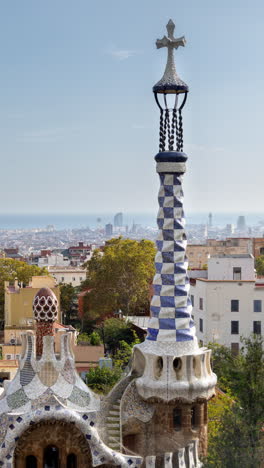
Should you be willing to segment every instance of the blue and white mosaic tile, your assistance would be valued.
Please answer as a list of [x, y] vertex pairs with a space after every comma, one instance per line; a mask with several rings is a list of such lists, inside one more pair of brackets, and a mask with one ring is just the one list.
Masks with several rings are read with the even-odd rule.
[[183, 208], [182, 173], [175, 172], [167, 173], [162, 172], [162, 165], [168, 163], [159, 163], [160, 186], [158, 199], [159, 201], [159, 209], [157, 221], [159, 229], [157, 241], [157, 252], [155, 260], [156, 273], [153, 282], [154, 293], [151, 303], [151, 317], [149, 321], [147, 340], [156, 341], [172, 341], [176, 342], [189, 341], [193, 340], [195, 336], [195, 330], [194, 323], [191, 317], [192, 306], [189, 294], [190, 287], [187, 272], [188, 264], [186, 254], [187, 241], [185, 231], [185, 222]]

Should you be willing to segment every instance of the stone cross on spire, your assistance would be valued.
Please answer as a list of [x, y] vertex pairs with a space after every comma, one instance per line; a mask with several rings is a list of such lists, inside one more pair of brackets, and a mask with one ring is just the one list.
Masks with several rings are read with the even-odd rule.
[[161, 39], [157, 39], [156, 44], [157, 49], [167, 47], [168, 51], [168, 55], [166, 68], [163, 76], [161, 80], [153, 87], [153, 91], [162, 93], [167, 92], [173, 93], [188, 92], [188, 86], [181, 80], [177, 74], [174, 59], [174, 49], [176, 49], [180, 46], [185, 46], [186, 41], [184, 36], [177, 38], [174, 37], [174, 32], [175, 26], [174, 22], [170, 19], [166, 27], [167, 28], [168, 36], [165, 36]]
[[161, 39], [157, 39], [156, 44], [157, 48], [168, 47], [168, 50], [172, 48], [173, 50], [173, 48], [177, 49], [180, 46], [185, 46], [186, 42], [185, 37], [183, 36], [179, 38], [175, 38], [173, 34], [174, 32], [175, 26], [174, 22], [170, 19], [166, 27], [168, 32], [168, 36], [169, 37], [165, 36]]

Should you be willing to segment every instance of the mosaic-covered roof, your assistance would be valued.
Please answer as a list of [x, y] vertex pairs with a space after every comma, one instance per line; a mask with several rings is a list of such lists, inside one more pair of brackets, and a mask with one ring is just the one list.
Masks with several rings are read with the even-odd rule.
[[0, 398], [0, 466], [12, 467], [16, 444], [20, 437], [30, 426], [45, 420], [63, 420], [74, 423], [85, 436], [87, 443], [90, 447], [94, 466], [106, 463], [113, 465], [136, 467], [141, 465], [142, 461], [140, 457], [127, 456], [117, 452], [106, 446], [101, 439], [96, 426], [96, 419], [100, 406], [100, 401], [80, 378], [75, 368], [74, 357], [70, 347], [71, 333], [63, 334], [61, 338], [61, 354], [58, 360], [54, 353], [54, 336], [43, 336], [43, 352], [40, 359], [36, 359], [35, 344], [35, 337], [31, 331], [22, 335], [23, 344], [22, 355], [18, 371], [14, 379], [9, 382]]

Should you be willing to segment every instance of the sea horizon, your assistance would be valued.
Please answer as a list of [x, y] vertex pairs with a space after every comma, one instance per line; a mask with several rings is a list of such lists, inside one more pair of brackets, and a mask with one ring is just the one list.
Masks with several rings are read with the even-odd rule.
[[[48, 213], [25, 213], [21, 214], [9, 213], [0, 213], [0, 230], [19, 230], [42, 229], [49, 225], [53, 225], [56, 230], [89, 228], [94, 229], [100, 226], [104, 226], [108, 223], [113, 223], [114, 213]], [[227, 223], [236, 225], [238, 216], [242, 215], [245, 216], [247, 226], [264, 225], [264, 213], [217, 213], [212, 213], [212, 225], [219, 227], [225, 227]], [[157, 227], [156, 220], [157, 213], [151, 212], [141, 213], [123, 212], [123, 225], [132, 226], [133, 223], [146, 227], [154, 228]], [[187, 224], [204, 224], [208, 223], [208, 217], [209, 213], [201, 213], [186, 213], [186, 220]]]

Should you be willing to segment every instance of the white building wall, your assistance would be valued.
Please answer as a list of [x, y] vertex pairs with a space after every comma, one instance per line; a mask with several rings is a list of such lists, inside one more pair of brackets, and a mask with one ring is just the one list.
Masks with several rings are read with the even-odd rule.
[[[240, 336], [249, 336], [253, 331], [253, 321], [261, 321], [261, 331], [264, 332], [264, 287], [256, 286], [254, 281], [205, 281], [197, 279], [195, 286], [191, 285], [190, 293], [193, 297], [194, 304], [193, 311], [197, 334], [198, 339], [203, 341], [204, 345], [210, 342], [216, 342], [230, 347], [232, 343], [240, 343]], [[231, 321], [239, 321], [239, 334], [231, 334]], [[239, 312], [231, 312], [231, 300], [239, 300]], [[254, 300], [260, 300], [262, 307], [261, 312], [254, 312]], [[203, 310], [199, 308], [200, 297], [203, 301]], [[203, 327], [203, 331], [200, 330], [200, 318], [202, 321]]]
[[53, 254], [43, 257], [39, 257], [38, 262], [38, 266], [40, 267], [44, 267], [55, 266], [62, 267], [69, 266], [70, 264], [70, 260], [68, 259], [64, 259], [63, 255], [61, 254]]
[[233, 280], [233, 268], [241, 268], [241, 280], [255, 280], [254, 260], [254, 256], [246, 257], [231, 257], [211, 257], [208, 261], [208, 280]]
[[52, 276], [57, 280], [57, 283], [72, 284], [72, 286], [76, 287], [81, 285], [80, 284], [86, 279], [86, 270], [74, 269], [75, 268], [69, 269], [58, 269], [50, 268], [49, 271]]

